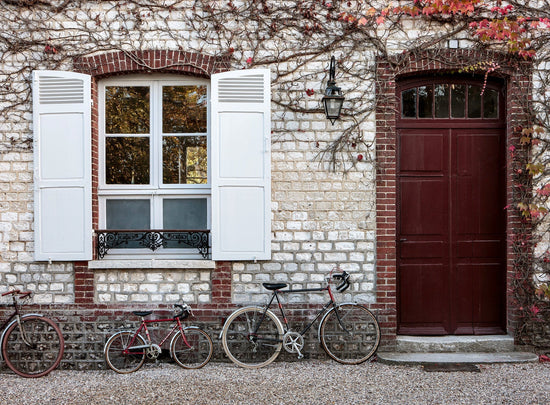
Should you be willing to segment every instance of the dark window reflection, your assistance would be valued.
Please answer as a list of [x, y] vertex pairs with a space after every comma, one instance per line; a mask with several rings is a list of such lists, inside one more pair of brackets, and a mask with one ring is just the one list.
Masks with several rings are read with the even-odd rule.
[[466, 92], [465, 85], [459, 85], [453, 84], [455, 85], [451, 85], [451, 114], [453, 118], [465, 118], [465, 106]]
[[105, 162], [106, 184], [149, 184], [149, 164], [150, 160], [149, 145], [149, 137], [107, 137], [105, 148]]
[[484, 118], [498, 118], [498, 91], [491, 89], [486, 89], [483, 96], [483, 109], [484, 113], [483, 114]]
[[474, 86], [470, 85], [468, 88], [468, 118], [481, 118], [481, 86]]
[[402, 93], [402, 99], [401, 101], [402, 105], [402, 116], [408, 118], [416, 118], [416, 87], [411, 89], [405, 90]]
[[202, 133], [206, 132], [207, 122], [207, 90], [206, 86], [163, 86], [163, 133]]
[[165, 136], [163, 139], [163, 184], [207, 184], [207, 141], [206, 136]]
[[109, 86], [105, 88], [105, 130], [107, 134], [147, 134], [150, 130], [149, 120], [150, 114], [149, 87], [133, 87]]
[[435, 108], [435, 118], [449, 118], [449, 86], [445, 84], [436, 84], [434, 88]]
[[433, 94], [433, 86], [420, 86], [418, 89], [418, 118], [432, 118]]
[[151, 228], [150, 219], [150, 201], [146, 199], [108, 199], [106, 202], [106, 223], [107, 229], [124, 230], [142, 230]]

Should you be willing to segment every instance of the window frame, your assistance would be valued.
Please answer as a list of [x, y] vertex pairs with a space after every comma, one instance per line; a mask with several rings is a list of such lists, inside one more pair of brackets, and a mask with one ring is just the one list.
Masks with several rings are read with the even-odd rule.
[[[150, 201], [151, 224], [150, 229], [163, 229], [163, 198], [205, 198], [207, 206], [207, 229], [211, 230], [212, 223], [211, 188], [211, 88], [210, 80], [199, 78], [169, 74], [142, 75], [138, 74], [121, 77], [112, 77], [98, 81], [98, 190], [98, 223], [100, 229], [106, 229], [107, 216], [106, 211], [106, 201], [110, 199], [146, 199]], [[207, 86], [207, 102], [206, 106], [207, 124], [207, 130], [203, 133], [189, 133], [182, 136], [205, 136], [207, 141], [207, 184], [163, 184], [163, 137], [173, 135], [168, 133], [164, 134], [162, 126], [162, 86], [184, 86], [186, 85], [196, 85]], [[106, 160], [106, 140], [107, 136], [105, 126], [105, 89], [110, 86], [148, 86], [150, 90], [149, 102], [150, 106], [149, 117], [150, 125], [149, 134], [138, 134], [138, 136], [148, 136], [150, 152], [149, 161], [149, 184], [106, 184], [106, 172], [105, 168]], [[175, 248], [165, 249], [161, 247], [154, 252], [146, 248], [110, 249], [108, 254], [109, 259], [153, 258], [202, 259], [201, 255], [194, 248]]]

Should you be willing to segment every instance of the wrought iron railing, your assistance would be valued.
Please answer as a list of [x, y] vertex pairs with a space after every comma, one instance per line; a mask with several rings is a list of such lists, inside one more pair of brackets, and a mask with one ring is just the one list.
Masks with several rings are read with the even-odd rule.
[[196, 248], [203, 258], [207, 259], [209, 255], [209, 230], [96, 230], [97, 240], [97, 252], [100, 259], [104, 258], [110, 249], [121, 248], [147, 248], [154, 251], [162, 247], [165, 248], [169, 247]]

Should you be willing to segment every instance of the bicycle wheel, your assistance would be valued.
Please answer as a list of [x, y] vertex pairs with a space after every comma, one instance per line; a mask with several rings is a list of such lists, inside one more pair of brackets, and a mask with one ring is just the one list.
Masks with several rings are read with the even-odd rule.
[[342, 304], [330, 310], [324, 317], [320, 325], [319, 333], [321, 343], [323, 348], [330, 357], [339, 362], [345, 364], [358, 364], [363, 362], [370, 358], [375, 352], [378, 347], [380, 340], [380, 329], [377, 321], [373, 314], [363, 306], [356, 304]]
[[259, 307], [244, 307], [232, 313], [225, 323], [222, 332], [222, 345], [227, 356], [235, 363], [246, 368], [257, 368], [265, 366], [272, 362], [278, 355], [282, 346], [283, 328], [281, 322], [270, 310], [263, 314], [264, 309]]
[[180, 366], [187, 369], [197, 369], [202, 367], [209, 362], [213, 352], [213, 344], [209, 335], [204, 331], [196, 327], [188, 327], [184, 329], [185, 340], [180, 332], [176, 333], [170, 344], [170, 352], [172, 357], [176, 362]]
[[[118, 373], [124, 374], [133, 372], [139, 369], [145, 361], [145, 340], [139, 335], [135, 335], [135, 332], [127, 331], [121, 331], [110, 337], [105, 345], [104, 350], [106, 361], [110, 368]], [[141, 348], [133, 350], [126, 354], [124, 352], [131, 342], [133, 346], [141, 346]]]
[[2, 354], [7, 366], [13, 371], [19, 375], [25, 377], [41, 377], [46, 375], [56, 368], [60, 363], [64, 350], [64, 340], [61, 331], [55, 322], [45, 317], [31, 315], [22, 317], [20, 324], [16, 322], [11, 325], [6, 331], [2, 345]]

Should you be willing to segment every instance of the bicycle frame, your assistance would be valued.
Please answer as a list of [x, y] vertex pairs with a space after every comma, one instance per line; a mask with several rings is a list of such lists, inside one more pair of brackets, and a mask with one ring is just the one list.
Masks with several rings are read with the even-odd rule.
[[[42, 314], [32, 313], [21, 315], [17, 304], [16, 297], [12, 295], [13, 304], [9, 305], [15, 308], [13, 312], [3, 324], [0, 328], [2, 330], [2, 334], [0, 338], [0, 347], [4, 339], [6, 332], [13, 323], [16, 322], [20, 325], [23, 318], [31, 316], [35, 316], [42, 317]], [[27, 346], [31, 347], [33, 345], [28, 340], [24, 329], [20, 327], [21, 334], [24, 342]], [[3, 360], [1, 352], [0, 354], [0, 359]]]
[[[346, 330], [341, 321], [340, 316], [336, 308], [337, 306], [331, 289], [329, 283], [327, 286], [323, 287], [304, 289], [286, 290], [273, 290], [270, 301], [264, 306], [262, 317], [253, 333], [251, 335], [256, 339], [263, 340], [260, 336], [257, 333], [266, 316], [266, 314], [275, 299], [283, 320], [283, 325], [285, 335], [290, 329], [288, 320], [285, 313], [283, 305], [279, 298], [279, 294], [297, 293], [318, 292], [327, 291], [329, 295], [330, 299], [317, 313], [311, 322], [305, 326], [305, 328], [298, 334], [303, 337], [320, 317], [327, 314], [328, 308], [332, 306], [335, 310], [336, 316], [343, 329]], [[263, 339], [264, 340], [271, 340], [269, 339]], [[318, 337], [319, 339], [319, 332]]]
[[[139, 327], [133, 336], [127, 348], [122, 352], [125, 354], [130, 354], [130, 350], [132, 350], [132, 354], [142, 354], [145, 352], [136, 352], [135, 349], [145, 349], [149, 348], [154, 344], [151, 339], [147, 324], [155, 323], [172, 322], [177, 322], [168, 333], [161, 341], [158, 345], [160, 347], [171, 337], [174, 332], [178, 329], [186, 346], [190, 348], [191, 346], [187, 340], [180, 320], [179, 318], [151, 319], [145, 319], [142, 317], [141, 323]], [[146, 345], [133, 346], [133, 344], [136, 339], [137, 335], [139, 335], [142, 330], [144, 330], [147, 338], [148, 344]]]
[[[325, 287], [314, 288], [306, 289], [284, 290], [274, 290], [271, 298], [269, 302], [265, 307], [263, 316], [265, 316], [265, 313], [269, 308], [275, 299], [277, 301], [277, 305], [281, 314], [283, 320], [284, 330], [285, 333], [289, 331], [289, 323], [285, 313], [283, 305], [279, 298], [279, 294], [300, 293], [314, 292], [318, 292], [327, 291], [329, 295], [330, 299], [317, 313], [313, 320], [299, 333], [302, 337], [307, 333], [312, 326], [322, 315], [326, 313], [327, 309], [332, 306], [332, 307], [336, 306], [333, 294], [331, 290], [329, 284]], [[259, 325], [263, 322], [263, 318], [262, 318]]]

